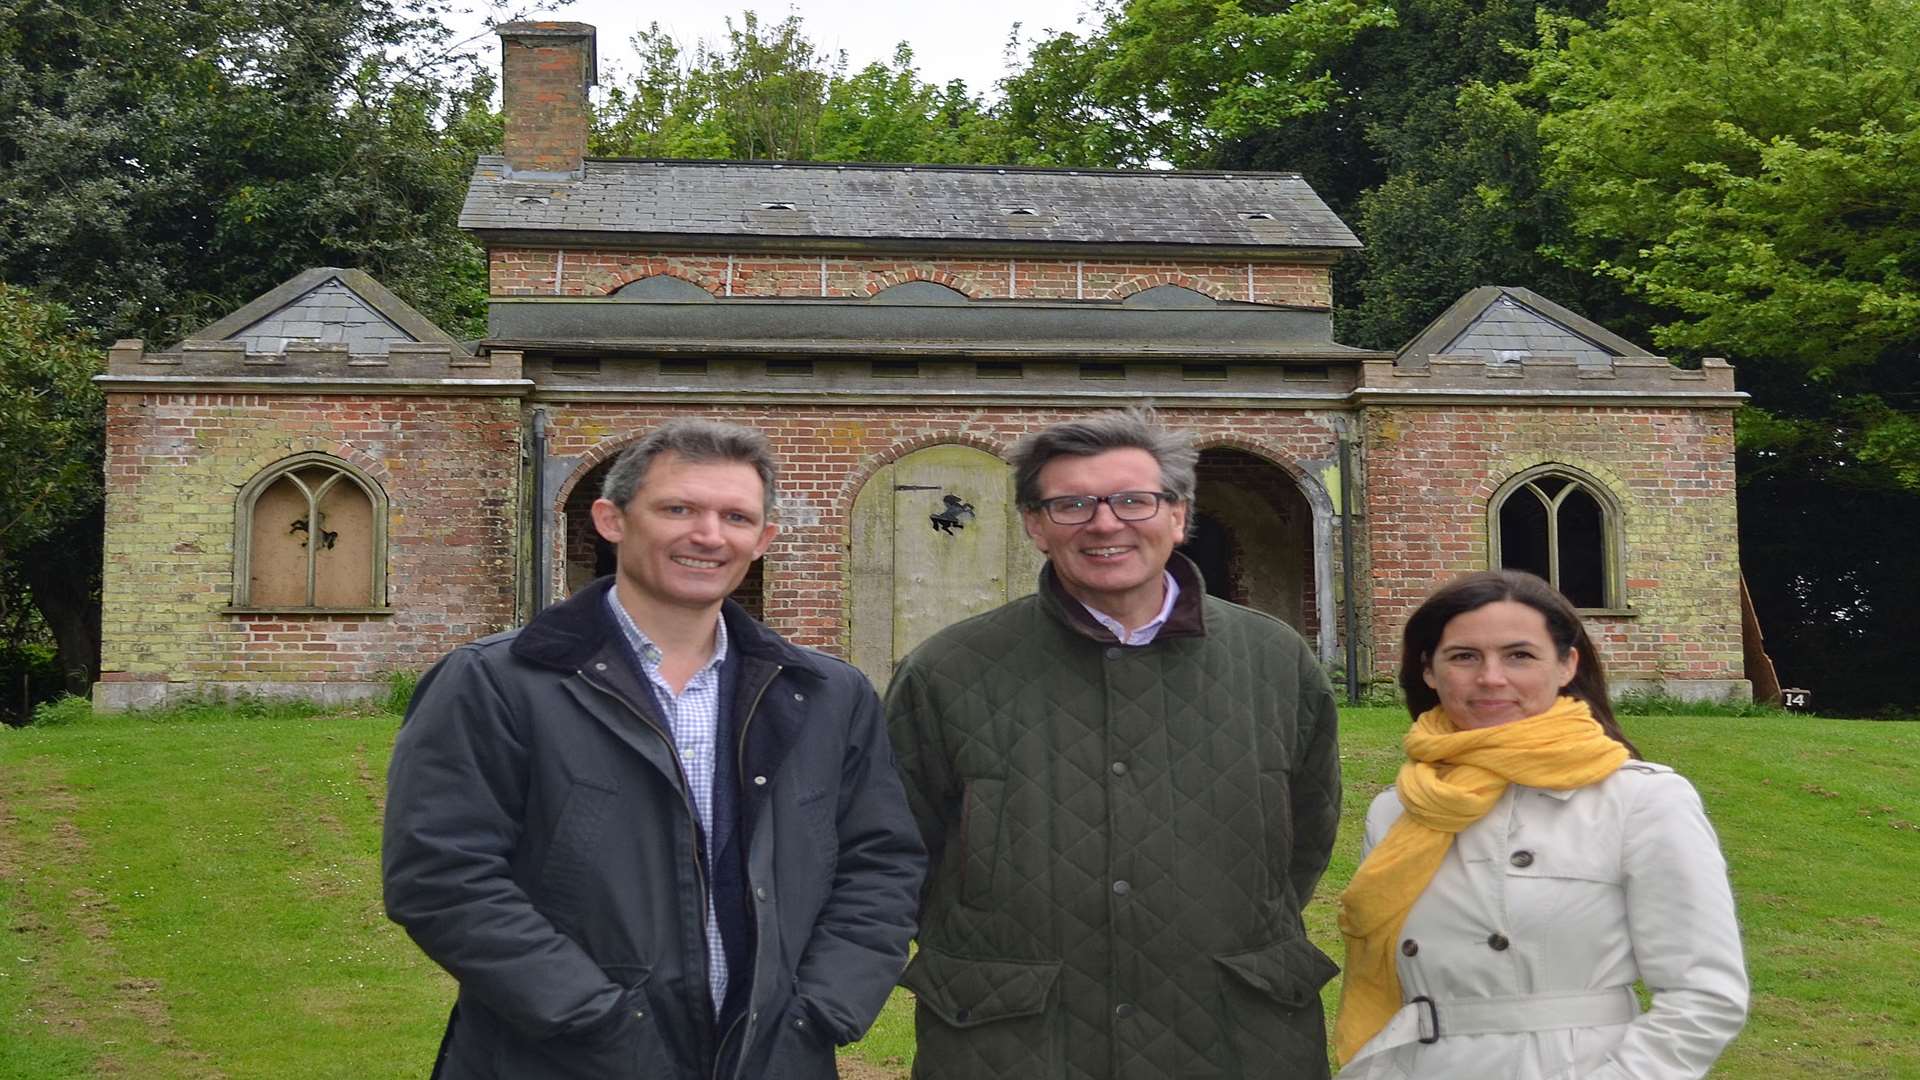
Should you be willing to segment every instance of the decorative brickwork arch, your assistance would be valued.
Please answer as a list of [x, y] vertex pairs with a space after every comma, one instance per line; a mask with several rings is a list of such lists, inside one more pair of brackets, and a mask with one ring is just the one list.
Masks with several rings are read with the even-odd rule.
[[1118, 283], [1106, 294], [1105, 299], [1122, 300], [1135, 293], [1163, 285], [1173, 285], [1189, 289], [1216, 300], [1233, 300], [1237, 298], [1232, 290], [1218, 283], [1177, 271], [1159, 271], [1136, 275]]
[[254, 475], [238, 492], [235, 517], [233, 607], [240, 609], [295, 612], [385, 610], [388, 510], [386, 491], [370, 474], [345, 459], [316, 450], [285, 456]]
[[1587, 471], [1562, 462], [1549, 461], [1515, 472], [1489, 497], [1487, 513], [1489, 566], [1523, 570], [1545, 578], [1584, 611], [1620, 610], [1626, 607], [1622, 506], [1607, 485]]
[[931, 266], [915, 266], [875, 274], [867, 280], [863, 287], [863, 294], [870, 297], [887, 289], [908, 282], [925, 281], [945, 286], [963, 294], [969, 299], [976, 300], [997, 294], [970, 274], [957, 274]]
[[1195, 440], [1201, 454], [1195, 503], [1190, 515], [1189, 540], [1183, 550], [1201, 566], [1212, 593], [1279, 617], [1312, 641], [1324, 660], [1335, 656], [1338, 621], [1334, 613], [1333, 566], [1334, 505], [1319, 481], [1287, 458], [1249, 438], [1215, 436]]
[[623, 286], [649, 277], [666, 276], [686, 281], [701, 288], [714, 297], [723, 296], [726, 290], [725, 282], [709, 274], [684, 268], [665, 258], [656, 257], [623, 264], [613, 268], [595, 271], [587, 276], [586, 283], [604, 295], [611, 295]]

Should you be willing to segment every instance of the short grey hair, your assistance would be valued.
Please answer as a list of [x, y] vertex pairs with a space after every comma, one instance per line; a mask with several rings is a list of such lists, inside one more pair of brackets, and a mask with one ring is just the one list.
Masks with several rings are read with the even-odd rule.
[[1009, 454], [1015, 477], [1015, 501], [1023, 509], [1036, 509], [1040, 504], [1039, 475], [1046, 464], [1061, 456], [1087, 457], [1118, 449], [1142, 449], [1151, 454], [1159, 465], [1162, 486], [1181, 502], [1192, 503], [1197, 483], [1196, 472], [1199, 455], [1186, 434], [1163, 427], [1152, 408], [1138, 407], [1092, 414], [1084, 418], [1057, 424], [1022, 438]]
[[662, 425], [622, 451], [608, 471], [602, 483], [601, 496], [624, 510], [636, 493], [657, 456], [670, 452], [693, 463], [739, 463], [753, 466], [763, 485], [763, 512], [767, 521], [773, 521], [777, 505], [777, 464], [764, 433], [742, 426], [703, 419], [680, 419]]

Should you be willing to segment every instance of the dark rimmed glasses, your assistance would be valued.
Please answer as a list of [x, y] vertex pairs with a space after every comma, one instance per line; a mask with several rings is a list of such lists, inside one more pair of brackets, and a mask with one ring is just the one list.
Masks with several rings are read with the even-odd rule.
[[1117, 520], [1131, 522], [1151, 519], [1158, 513], [1162, 502], [1176, 499], [1174, 493], [1166, 491], [1124, 491], [1102, 496], [1082, 495], [1066, 495], [1040, 500], [1037, 504], [1053, 523], [1061, 525], [1078, 525], [1090, 522], [1096, 515], [1100, 504], [1106, 503]]

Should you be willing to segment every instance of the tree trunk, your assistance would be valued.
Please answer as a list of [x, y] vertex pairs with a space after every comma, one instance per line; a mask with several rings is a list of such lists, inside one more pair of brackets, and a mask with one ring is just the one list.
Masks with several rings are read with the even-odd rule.
[[98, 588], [100, 579], [103, 523], [98, 517], [90, 516], [68, 526], [47, 541], [21, 552], [18, 562], [35, 605], [55, 639], [57, 658], [67, 693], [86, 697], [98, 672], [100, 649], [100, 611]]

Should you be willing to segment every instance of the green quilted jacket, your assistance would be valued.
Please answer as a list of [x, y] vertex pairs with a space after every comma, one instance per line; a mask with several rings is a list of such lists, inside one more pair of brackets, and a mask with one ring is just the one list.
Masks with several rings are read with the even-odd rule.
[[1336, 966], [1305, 937], [1300, 913], [1327, 863], [1337, 824], [1340, 794], [1334, 697], [1325, 675], [1301, 637], [1277, 619], [1205, 595], [1196, 569], [1178, 555], [1171, 566], [1183, 589], [1173, 617], [1147, 647], [1121, 647], [1043, 570], [1039, 593], [941, 631], [906, 658], [889, 688], [888, 724], [933, 870], [923, 898], [917, 954], [901, 981], [918, 996], [916, 1078], [1025, 1079], [1325, 1078], [1327, 1065], [1319, 991]]

